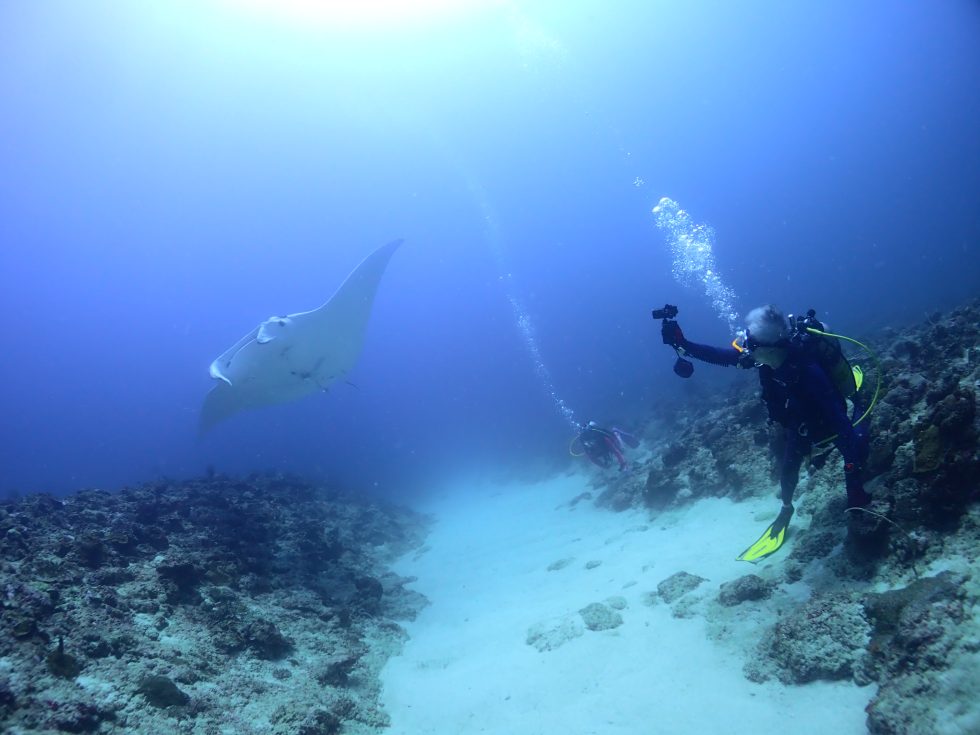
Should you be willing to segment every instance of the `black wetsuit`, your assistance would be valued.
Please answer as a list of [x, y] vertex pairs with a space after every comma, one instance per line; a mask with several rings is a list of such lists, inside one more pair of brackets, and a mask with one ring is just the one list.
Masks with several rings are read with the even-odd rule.
[[[864, 489], [860, 470], [868, 455], [867, 423], [861, 421], [856, 428], [848, 417], [846, 401], [817, 361], [807, 354], [805, 347], [790, 341], [785, 348], [790, 352], [780, 368], [758, 365], [762, 396], [770, 419], [785, 428], [785, 440], [780, 472], [781, 494], [784, 504], [790, 504], [798, 481], [800, 467], [815, 445], [833, 436], [832, 443], [840, 452], [844, 460], [845, 480], [849, 506], [865, 506], [871, 499]], [[719, 348], [690, 342], [682, 337], [678, 345], [686, 355], [705, 362], [725, 366], [746, 366], [746, 357], [735, 348]], [[854, 414], [859, 417], [864, 408], [855, 402]]]

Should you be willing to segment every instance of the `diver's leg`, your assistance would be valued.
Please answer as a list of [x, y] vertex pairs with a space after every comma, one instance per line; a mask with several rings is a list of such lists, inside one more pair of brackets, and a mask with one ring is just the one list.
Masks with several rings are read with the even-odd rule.
[[794, 508], [792, 504], [793, 495], [798, 482], [799, 470], [809, 446], [805, 439], [794, 431], [786, 430], [784, 437], [784, 445], [780, 468], [780, 479], [782, 506], [776, 519], [769, 529], [770, 538], [775, 539], [787, 528], [794, 512]]
[[854, 428], [855, 440], [857, 447], [858, 455], [860, 459], [860, 464], [863, 465], [868, 459], [870, 452], [870, 447], [869, 426], [866, 420]]
[[606, 438], [608, 451], [607, 456], [611, 453], [618, 463], [621, 471], [626, 469], [627, 465], [626, 461], [616, 439], [609, 437]]
[[854, 436], [854, 443], [858, 452], [859, 460], [862, 465], [866, 462], [870, 452], [870, 429], [871, 419], [870, 415], [860, 420], [868, 407], [870, 399], [867, 388], [857, 393], [852, 400], [853, 402], [852, 421]]
[[854, 431], [854, 437], [850, 440], [838, 437], [834, 443], [844, 459], [845, 488], [847, 493], [848, 507], [865, 507], [871, 502], [871, 495], [864, 489], [863, 478], [863, 465], [868, 455], [869, 450], [866, 431], [859, 432], [857, 426]]
[[808, 449], [808, 443], [795, 431], [787, 430], [780, 471], [781, 498], [784, 506], [791, 506], [793, 497], [799, 478], [799, 471]]

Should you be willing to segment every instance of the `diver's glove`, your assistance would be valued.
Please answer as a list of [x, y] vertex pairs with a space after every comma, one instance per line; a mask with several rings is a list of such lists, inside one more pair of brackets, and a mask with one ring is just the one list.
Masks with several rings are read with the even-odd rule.
[[681, 347], [685, 341], [683, 333], [679, 325], [676, 321], [665, 319], [663, 322], [661, 331], [663, 343], [672, 347], [677, 348]]

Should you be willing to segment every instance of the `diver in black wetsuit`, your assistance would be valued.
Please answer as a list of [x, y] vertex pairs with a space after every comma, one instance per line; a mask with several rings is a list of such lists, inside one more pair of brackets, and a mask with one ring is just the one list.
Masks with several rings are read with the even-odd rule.
[[[843, 457], [846, 489], [849, 507], [866, 507], [872, 498], [864, 489], [861, 472], [868, 455], [867, 423], [861, 422], [855, 426], [848, 417], [845, 397], [834, 381], [840, 375], [829, 375], [827, 368], [803, 337], [791, 333], [786, 319], [776, 307], [768, 305], [749, 312], [742, 345], [735, 343], [729, 348], [720, 348], [694, 343], [686, 339], [676, 321], [665, 319], [662, 326], [662, 342], [675, 348], [679, 354], [717, 365], [747, 368], [758, 367], [762, 394], [770, 419], [784, 427], [785, 440], [780, 472], [782, 507], [775, 525], [777, 531], [788, 524], [793, 512], [792, 500], [802, 463], [816, 445], [832, 442]], [[855, 403], [854, 416], [862, 415], [863, 407]]]

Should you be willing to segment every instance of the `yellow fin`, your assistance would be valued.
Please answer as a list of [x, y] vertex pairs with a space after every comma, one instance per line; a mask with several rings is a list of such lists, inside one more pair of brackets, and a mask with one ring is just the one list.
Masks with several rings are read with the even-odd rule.
[[864, 379], [864, 374], [862, 368], [858, 365], [852, 365], [852, 371], [856, 388], [855, 391], [856, 392], [860, 390]]
[[773, 535], [773, 529], [776, 524], [775, 522], [767, 528], [759, 539], [739, 555], [735, 560], [751, 562], [757, 562], [779, 550], [784, 542], [788, 525], [784, 525], [783, 528]]

